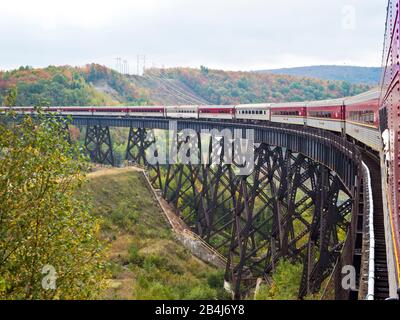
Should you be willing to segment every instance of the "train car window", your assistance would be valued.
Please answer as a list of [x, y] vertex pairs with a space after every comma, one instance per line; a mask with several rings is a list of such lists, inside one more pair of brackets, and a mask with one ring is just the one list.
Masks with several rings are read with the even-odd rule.
[[371, 110], [365, 110], [361, 111], [350, 111], [349, 114], [349, 119], [352, 121], [364, 123], [369, 124], [374, 124], [374, 112]]
[[309, 111], [309, 115], [310, 117], [325, 118], [332, 118], [332, 114], [331, 112], [323, 111]]
[[290, 116], [299, 116], [299, 111], [273, 111], [272, 113], [273, 115]]

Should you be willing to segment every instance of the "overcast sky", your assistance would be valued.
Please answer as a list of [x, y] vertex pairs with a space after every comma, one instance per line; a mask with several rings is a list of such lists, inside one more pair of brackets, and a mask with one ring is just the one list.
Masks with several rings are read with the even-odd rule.
[[115, 57], [121, 57], [129, 61], [132, 71], [136, 70], [137, 54], [147, 55], [147, 66], [188, 66], [197, 67], [204, 65], [213, 68], [232, 70], [250, 70], [324, 64], [379, 66], [381, 61], [386, 12], [386, 0], [11, 0], [2, 0], [0, 4], [0, 69], [9, 69], [24, 65], [39, 67], [50, 65], [82, 65], [92, 62], [115, 66]]

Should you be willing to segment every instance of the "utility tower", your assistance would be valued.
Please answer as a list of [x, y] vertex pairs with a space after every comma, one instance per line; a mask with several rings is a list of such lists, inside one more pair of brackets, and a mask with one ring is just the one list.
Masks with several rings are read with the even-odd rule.
[[144, 74], [146, 66], [146, 55], [137, 55], [137, 75], [139, 75], [139, 76]]

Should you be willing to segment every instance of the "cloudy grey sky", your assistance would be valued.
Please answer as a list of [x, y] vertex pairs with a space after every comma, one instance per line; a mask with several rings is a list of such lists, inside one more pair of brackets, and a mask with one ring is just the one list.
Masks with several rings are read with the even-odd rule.
[[204, 65], [213, 68], [236, 70], [249, 70], [323, 64], [378, 66], [381, 60], [386, 13], [386, 0], [93, 0], [2, 0], [0, 4], [0, 69], [9, 69], [24, 65], [39, 67], [50, 65], [81, 65], [92, 62], [115, 66], [115, 58], [119, 56], [130, 61], [132, 70], [136, 70], [136, 58], [138, 54], [146, 54], [148, 66], [197, 66]]

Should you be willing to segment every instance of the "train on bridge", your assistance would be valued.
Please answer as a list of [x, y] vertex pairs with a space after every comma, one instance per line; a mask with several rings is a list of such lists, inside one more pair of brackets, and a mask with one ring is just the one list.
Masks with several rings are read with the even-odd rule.
[[[232, 121], [256, 123], [271, 122], [302, 125], [328, 130], [344, 135], [378, 152], [381, 150], [381, 137], [379, 131], [379, 104], [380, 90], [376, 89], [354, 97], [319, 101], [282, 103], [272, 104], [221, 105], [177, 106], [126, 106], [110, 107], [94, 106], [82, 107], [70, 106], [45, 108], [46, 112], [70, 115], [132, 117], [148, 117], [178, 119], [196, 119], [218, 121]], [[14, 111], [25, 113], [35, 112], [34, 107], [17, 107]], [[7, 108], [2, 107], [0, 111], [4, 112]]]

